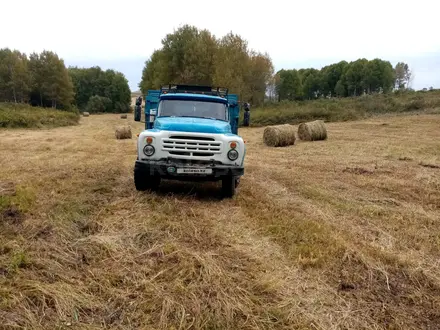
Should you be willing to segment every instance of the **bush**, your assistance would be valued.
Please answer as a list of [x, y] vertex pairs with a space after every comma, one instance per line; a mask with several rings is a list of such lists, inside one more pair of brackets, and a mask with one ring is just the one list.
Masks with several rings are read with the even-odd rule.
[[115, 108], [115, 112], [120, 113], [129, 113], [131, 112], [131, 108], [130, 105], [125, 104], [121, 102], [116, 102], [115, 105], [114, 110]]
[[48, 108], [33, 107], [27, 104], [5, 103], [0, 103], [0, 128], [37, 128], [56, 127], [74, 125], [78, 124], [80, 116], [78, 110], [73, 108], [72, 111], [65, 111]]
[[96, 95], [91, 97], [90, 97], [86, 107], [86, 112], [93, 113], [95, 113], [114, 112], [112, 101], [109, 98]]

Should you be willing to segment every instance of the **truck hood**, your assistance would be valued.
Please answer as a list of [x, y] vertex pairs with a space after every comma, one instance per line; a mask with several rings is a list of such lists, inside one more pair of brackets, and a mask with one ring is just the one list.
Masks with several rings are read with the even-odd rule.
[[155, 119], [154, 128], [159, 130], [176, 131], [189, 132], [223, 134], [231, 133], [231, 125], [227, 122], [218, 120], [201, 118], [189, 117], [164, 117]]

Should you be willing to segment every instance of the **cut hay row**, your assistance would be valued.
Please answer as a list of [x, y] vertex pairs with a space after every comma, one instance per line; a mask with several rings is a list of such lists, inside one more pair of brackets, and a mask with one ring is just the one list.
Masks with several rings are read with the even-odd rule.
[[298, 135], [299, 139], [306, 141], [310, 141], [323, 140], [327, 139], [327, 132], [325, 124], [323, 120], [316, 120], [311, 122], [301, 123], [298, 128]]
[[285, 125], [270, 126], [264, 129], [263, 138], [264, 142], [267, 146], [276, 147], [280, 147], [284, 146], [293, 145], [296, 139], [295, 134], [295, 127], [289, 124], [283, 124]]
[[131, 139], [132, 137], [131, 127], [129, 126], [119, 126], [121, 127], [117, 127], [115, 131], [115, 135], [116, 139]]

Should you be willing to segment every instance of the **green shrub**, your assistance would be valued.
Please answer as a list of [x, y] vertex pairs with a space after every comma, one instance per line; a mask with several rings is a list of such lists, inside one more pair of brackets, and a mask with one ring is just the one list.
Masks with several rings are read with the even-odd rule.
[[[440, 91], [434, 91], [429, 93], [415, 92], [404, 92], [400, 91], [395, 93], [385, 94], [368, 95], [357, 97], [322, 99], [307, 101], [291, 101], [271, 102], [265, 103], [262, 107], [251, 109], [251, 126], [261, 126], [288, 123], [292, 124], [319, 119], [329, 122], [334, 121], [342, 121], [355, 120], [364, 118], [379, 114], [418, 111], [440, 107]], [[240, 126], [242, 123], [242, 116], [240, 119]]]
[[78, 110], [75, 108], [69, 109], [69, 111], [58, 110], [50, 108], [45, 108], [33, 107], [27, 104], [5, 103], [0, 103], [0, 128], [46, 128], [74, 125], [78, 123], [80, 118]]
[[90, 97], [86, 107], [86, 111], [90, 113], [99, 113], [110, 112], [114, 112], [114, 110], [112, 102], [109, 98], [96, 95]]

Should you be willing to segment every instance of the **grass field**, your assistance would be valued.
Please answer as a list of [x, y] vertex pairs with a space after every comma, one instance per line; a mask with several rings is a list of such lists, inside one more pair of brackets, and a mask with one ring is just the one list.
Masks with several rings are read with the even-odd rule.
[[79, 113], [72, 111], [66, 111], [56, 110], [49, 108], [32, 107], [32, 106], [26, 104], [6, 103], [0, 103], [0, 128], [47, 128], [65, 126], [76, 125], [79, 120]]
[[[268, 148], [262, 142], [263, 128], [240, 129], [248, 145], [245, 171], [236, 198], [221, 200], [219, 185], [164, 182], [158, 193], [141, 193], [134, 190], [132, 171], [136, 156], [135, 140], [115, 140], [114, 127], [122, 122], [118, 115], [103, 115], [81, 118], [79, 126], [33, 131], [0, 129], [0, 178], [2, 186], [0, 203], [0, 328], [61, 329], [337, 329], [440, 329], [440, 115], [387, 116], [360, 121], [328, 124], [328, 141], [302, 142], [287, 148]], [[137, 133], [143, 124], [128, 120]]]

